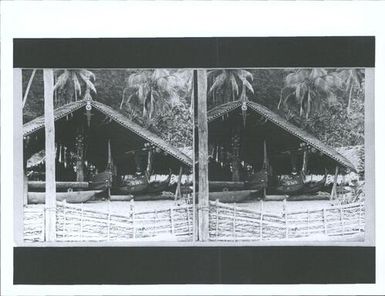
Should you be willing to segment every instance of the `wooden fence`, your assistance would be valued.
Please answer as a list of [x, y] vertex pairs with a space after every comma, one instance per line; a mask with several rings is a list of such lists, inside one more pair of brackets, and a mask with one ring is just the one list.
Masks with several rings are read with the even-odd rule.
[[285, 211], [280, 215], [245, 209], [232, 205], [224, 204], [217, 202], [210, 202], [209, 215], [210, 224], [209, 229], [210, 240], [215, 241], [252, 241], [296, 239], [319, 236], [342, 236], [356, 234], [364, 231], [365, 221], [365, 207], [363, 202], [330, 207], [321, 209], [290, 212]]
[[[188, 205], [177, 206], [161, 210], [136, 212], [133, 205], [127, 215], [119, 215], [109, 212], [86, 209], [83, 204], [75, 205], [62, 202], [57, 202], [56, 241], [64, 241], [68, 242], [75, 241], [112, 241], [145, 240], [151, 238], [151, 240], [176, 240], [180, 241], [187, 240], [192, 240], [193, 230], [193, 205]], [[45, 221], [45, 212], [44, 207], [39, 207], [28, 205], [24, 209], [24, 239], [26, 242], [45, 241], [44, 225]]]
[[[365, 224], [365, 207], [364, 202], [343, 205], [314, 210], [295, 211], [284, 211], [279, 215], [241, 208], [236, 206], [217, 202], [210, 202], [209, 209], [209, 240], [214, 241], [255, 241], [315, 238], [320, 235], [328, 237], [333, 236], [345, 236], [364, 232]], [[141, 240], [169, 240], [188, 241], [192, 239], [194, 223], [193, 218], [193, 205], [188, 204], [161, 210], [136, 212], [133, 205], [127, 215], [118, 215], [113, 213], [86, 209], [83, 204], [76, 205], [57, 202], [56, 241], [118, 241]], [[45, 212], [43, 206], [26, 205], [24, 209], [24, 238], [25, 242], [45, 241], [44, 225], [45, 221]]]

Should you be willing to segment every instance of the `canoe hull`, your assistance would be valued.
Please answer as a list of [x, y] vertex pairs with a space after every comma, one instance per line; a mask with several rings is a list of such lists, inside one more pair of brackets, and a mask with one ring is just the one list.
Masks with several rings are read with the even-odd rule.
[[172, 200], [174, 199], [174, 195], [170, 194], [171, 195], [167, 195], [156, 193], [149, 193], [145, 194], [142, 194], [134, 195], [133, 199], [136, 201], [143, 201], [160, 200]]
[[237, 203], [249, 200], [258, 197], [259, 190], [242, 190], [240, 191], [232, 191], [214, 192], [210, 192], [209, 195], [209, 199], [213, 201], [214, 201], [218, 200], [219, 202], [226, 203]]
[[[97, 197], [103, 197], [104, 194], [105, 196], [105, 191], [101, 190], [93, 190], [89, 191], [85, 191], [67, 192], [57, 192], [56, 195], [56, 200], [58, 201], [62, 201], [66, 200], [66, 202], [71, 203], [83, 203]], [[41, 204], [45, 203], [45, 192], [28, 192], [28, 203], [35, 204]]]
[[132, 195], [111, 195], [110, 197], [110, 201], [129, 201], [133, 200], [134, 196]]
[[224, 181], [209, 181], [209, 191], [212, 192], [232, 191], [240, 190], [244, 189], [245, 185], [245, 183], [244, 182]]

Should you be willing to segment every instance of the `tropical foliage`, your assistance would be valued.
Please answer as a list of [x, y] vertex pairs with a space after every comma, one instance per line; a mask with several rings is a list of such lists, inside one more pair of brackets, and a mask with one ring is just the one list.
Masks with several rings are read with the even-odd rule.
[[[69, 102], [90, 97], [121, 111], [123, 113], [139, 124], [149, 129], [177, 146], [192, 146], [192, 111], [191, 107], [192, 85], [192, 70], [169, 70], [165, 69], [147, 70], [94, 70], [90, 71], [85, 69], [66, 69], [54, 71], [56, 75], [55, 92], [55, 107], [63, 105]], [[34, 80], [30, 87], [29, 98], [24, 109], [24, 121], [28, 121], [43, 113], [43, 80], [41, 71], [36, 71]], [[27, 89], [32, 72], [28, 70], [23, 70], [23, 90]]]
[[[315, 69], [217, 69], [208, 72], [208, 108], [230, 101], [246, 97], [263, 105], [313, 134], [321, 140], [333, 146], [350, 146], [364, 143], [364, 91], [365, 77], [363, 69]], [[56, 107], [71, 101], [82, 99], [89, 94], [94, 99], [121, 111], [139, 124], [146, 127], [177, 146], [192, 146], [192, 70], [176, 69], [132, 70], [107, 70], [97, 69], [90, 71], [84, 69], [76, 70], [69, 69], [56, 71]], [[28, 98], [25, 103], [24, 111], [24, 122], [43, 114], [43, 82], [42, 71], [36, 70], [32, 81], [33, 70], [23, 70], [23, 90], [25, 95], [29, 84]]]
[[[91, 97], [91, 91], [96, 94], [96, 89], [94, 85], [95, 77], [94, 73], [88, 70], [84, 69], [65, 69], [56, 71], [55, 75], [59, 75], [58, 76], [55, 83], [54, 90], [59, 90], [62, 99], [64, 96], [64, 100], [61, 102], [67, 103], [71, 101], [77, 101], [79, 97], [82, 93], [82, 88], [85, 88], [84, 97], [87, 98]], [[72, 92], [72, 96], [67, 94]], [[56, 104], [59, 100], [57, 97]]]
[[247, 96], [248, 92], [253, 93], [255, 92], [251, 83], [253, 79], [253, 75], [249, 71], [241, 69], [222, 69], [216, 70], [209, 71], [208, 76], [209, 82], [212, 82], [208, 92], [208, 96], [209, 100], [208, 105], [215, 105], [219, 103], [225, 103], [225, 102], [238, 100], [242, 96]]
[[321, 107], [327, 104], [331, 104], [336, 103], [337, 99], [334, 91], [342, 86], [342, 81], [338, 74], [334, 72], [331, 73], [324, 69], [320, 68], [314, 68], [312, 69], [297, 69], [289, 72], [285, 79], [285, 84], [281, 91], [281, 95], [278, 107], [279, 110], [281, 104], [287, 104], [290, 98], [295, 98], [296, 102], [295, 102], [299, 107], [301, 117], [304, 113], [306, 118], [308, 118], [313, 107], [316, 107], [316, 110], [320, 110]]

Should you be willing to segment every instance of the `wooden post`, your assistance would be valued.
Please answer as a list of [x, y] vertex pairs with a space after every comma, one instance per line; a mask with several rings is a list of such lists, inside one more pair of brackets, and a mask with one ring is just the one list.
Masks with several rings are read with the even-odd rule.
[[215, 203], [216, 205], [216, 239], [218, 238], [219, 232], [219, 200], [217, 199]]
[[[263, 169], [267, 172], [264, 172], [268, 175], [266, 176], [269, 176], [268, 172], [269, 168], [268, 158], [267, 153], [267, 149], [266, 140], [264, 140], [264, 154]], [[265, 184], [265, 187], [263, 189], [263, 198], [266, 198], [266, 193], [267, 189], [266, 191], [267, 184]]]
[[199, 183], [198, 204], [199, 208], [198, 215], [198, 225], [199, 223], [198, 238], [201, 241], [208, 241], [209, 237], [209, 202], [208, 169], [208, 134], [207, 111], [207, 75], [206, 70], [194, 70], [194, 74], [197, 78], [198, 112], [198, 134], [199, 168], [199, 178], [198, 176]]
[[331, 195], [331, 200], [335, 199], [337, 194], [337, 187], [338, 171], [339, 170], [338, 166], [336, 166], [334, 178], [332, 190]]
[[324, 228], [324, 232], [327, 236], [327, 221], [326, 210], [327, 209], [323, 208], [323, 218]]
[[187, 227], [188, 233], [189, 235], [190, 233], [190, 228], [191, 230], [190, 225], [190, 219], [189, 206], [186, 206], [187, 223], [188, 229]]
[[236, 240], [236, 203], [234, 203], [233, 206], [233, 238], [235, 242]]
[[28, 178], [24, 173], [23, 175], [23, 204], [26, 205], [28, 204]]
[[[13, 177], [15, 181], [13, 184], [14, 195], [13, 197], [14, 223], [13, 227], [14, 231], [14, 236], [16, 244], [20, 244], [24, 242], [24, 217], [25, 193], [22, 192], [23, 188], [21, 181], [25, 173], [26, 163], [26, 157], [27, 139], [23, 139], [23, 119], [22, 104], [23, 96], [22, 69], [18, 68], [13, 68], [13, 99], [8, 97], [6, 98], [11, 102], [13, 109], [18, 111], [13, 113], [13, 125], [14, 129], [13, 134], [13, 153], [14, 157], [13, 162]], [[1, 158], [7, 157], [4, 153]], [[2, 126], [2, 131], [4, 130], [4, 126]], [[23, 158], [20, 157], [22, 154]]]
[[173, 209], [171, 206], [170, 211], [170, 215], [171, 229], [171, 233], [173, 234], [175, 233], [174, 226], [174, 220], [173, 213]]
[[362, 212], [361, 214], [362, 210], [362, 202], [360, 202], [359, 205], [359, 220], [358, 222], [360, 232], [361, 230], [361, 226]]
[[84, 204], [82, 201], [81, 206], [81, 218], [80, 233], [80, 239], [82, 242], [83, 238], [83, 222], [84, 208]]
[[55, 126], [54, 117], [53, 94], [54, 83], [53, 78], [53, 69], [43, 69], [44, 85], [44, 109], [45, 131], [46, 172], [46, 187], [45, 206], [46, 216], [45, 227], [46, 241], [52, 242], [56, 240], [56, 196], [55, 173]]
[[307, 209], [307, 236], [311, 235], [310, 234], [310, 225], [309, 227], [310, 222], [309, 209]]
[[183, 169], [181, 165], [179, 172], [177, 184], [177, 187], [175, 193], [175, 201], [179, 198], [177, 197], [181, 197], [181, 182]]
[[66, 237], [66, 210], [67, 206], [66, 203], [66, 199], [64, 199], [62, 204], [63, 206], [63, 237], [64, 241]]
[[154, 237], [156, 233], [156, 229], [157, 215], [157, 209], [155, 209], [154, 213], [153, 228], [153, 235]]
[[147, 165], [145, 174], [148, 182], [150, 182], [152, 167], [152, 161], [153, 153], [151, 145], [149, 143], [149, 148], [147, 158]]
[[134, 201], [132, 198], [131, 202], [131, 206], [132, 222], [133, 238], [134, 240], [136, 237], [135, 222], [135, 214]]
[[340, 206], [340, 218], [342, 231], [342, 235], [344, 235], [344, 217], [343, 208], [344, 207]]
[[111, 204], [110, 206], [111, 201], [109, 199], [108, 201], [108, 213], [107, 228], [107, 241], [111, 240], [110, 239], [110, 226], [111, 222], [110, 224], [111, 218]]

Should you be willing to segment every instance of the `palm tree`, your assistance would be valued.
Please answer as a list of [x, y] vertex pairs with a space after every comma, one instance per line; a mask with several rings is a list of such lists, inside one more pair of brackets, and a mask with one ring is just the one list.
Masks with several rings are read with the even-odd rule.
[[[153, 70], [138, 70], [128, 76], [126, 86], [123, 91], [120, 107], [122, 110], [124, 102], [126, 104], [128, 111], [132, 114], [139, 113], [135, 110], [140, 109], [141, 117], [146, 121], [150, 121], [159, 114], [166, 110], [170, 107], [180, 103], [180, 99], [178, 92], [178, 87], [180, 86], [181, 82], [178, 76], [170, 73], [170, 71], [165, 69], [157, 69]], [[126, 95], [128, 96], [126, 100]]]
[[226, 91], [226, 90], [231, 92], [231, 100], [234, 101], [239, 99], [239, 87], [241, 84], [242, 90], [241, 95], [246, 95], [247, 89], [254, 94], [254, 90], [248, 79], [253, 80], [253, 75], [249, 71], [241, 69], [222, 69], [218, 70], [213, 70], [208, 73], [208, 77], [213, 79], [213, 82], [210, 88], [208, 94], [213, 94], [213, 102], [215, 105], [215, 96], [221, 91]]
[[362, 69], [337, 69], [338, 74], [342, 80], [345, 87], [345, 90], [349, 93], [348, 98], [347, 113], [350, 115], [352, 98], [354, 90], [356, 90], [360, 88], [363, 80], [364, 78], [364, 73]]
[[[311, 109], [313, 103], [320, 105], [322, 101], [326, 99], [329, 103], [336, 101], [336, 96], [334, 90], [341, 87], [342, 82], [339, 76], [334, 72], [329, 73], [327, 70], [320, 68], [315, 68], [311, 69], [298, 69], [290, 72], [285, 79], [285, 85], [281, 92], [281, 97], [278, 106], [278, 110], [282, 104], [287, 105], [288, 98], [295, 97], [300, 107], [300, 117], [305, 112], [306, 119], [308, 119]], [[290, 91], [284, 95], [284, 91]], [[314, 103], [314, 99], [319, 99]]]
[[85, 96], [91, 97], [91, 90], [96, 94], [96, 89], [94, 85], [93, 81], [95, 81], [95, 77], [94, 73], [88, 70], [84, 69], [66, 69], [58, 71], [63, 71], [58, 77], [53, 90], [62, 89], [70, 85], [72, 88], [74, 96], [74, 100], [77, 101], [79, 96], [82, 94], [82, 84], [86, 86]]

